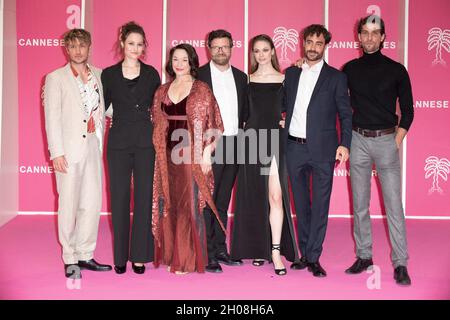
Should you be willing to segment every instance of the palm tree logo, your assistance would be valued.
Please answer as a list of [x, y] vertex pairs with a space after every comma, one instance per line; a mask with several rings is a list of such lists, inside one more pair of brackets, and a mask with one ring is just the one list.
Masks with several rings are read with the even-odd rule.
[[450, 30], [448, 29], [443, 30], [437, 27], [433, 27], [435, 28], [430, 29], [428, 33], [429, 35], [427, 41], [429, 43], [428, 48], [429, 52], [430, 51], [435, 48], [436, 54], [435, 58], [433, 62], [433, 66], [440, 64], [446, 67], [446, 63], [442, 57], [442, 49], [450, 53]]
[[291, 61], [287, 56], [287, 48], [294, 52], [296, 51], [296, 46], [299, 42], [298, 39], [299, 35], [296, 29], [288, 29], [281, 26], [274, 29], [274, 34], [273, 41], [276, 49], [277, 48], [281, 47], [281, 54], [280, 63], [290, 63]]
[[434, 156], [429, 156], [425, 161], [425, 168], [424, 166], [425, 174], [426, 179], [433, 177], [433, 183], [431, 187], [428, 192], [429, 195], [436, 191], [442, 195], [443, 191], [439, 186], [439, 178], [441, 178], [447, 182], [448, 175], [450, 171], [450, 162], [448, 159], [444, 158], [439, 159], [438, 157]]

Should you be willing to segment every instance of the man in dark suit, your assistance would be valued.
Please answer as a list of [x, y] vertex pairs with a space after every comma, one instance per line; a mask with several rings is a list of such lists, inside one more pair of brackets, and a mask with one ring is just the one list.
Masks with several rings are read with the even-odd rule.
[[[198, 79], [207, 83], [212, 90], [218, 103], [224, 125], [224, 133], [216, 148], [212, 167], [214, 176], [214, 193], [213, 197], [219, 213], [220, 218], [224, 226], [227, 227], [228, 209], [238, 169], [236, 141], [239, 129], [243, 127], [243, 112], [246, 99], [247, 75], [230, 64], [233, 42], [231, 34], [224, 30], [214, 30], [208, 34], [208, 45], [211, 61], [203, 66], [198, 71]], [[228, 253], [226, 243], [226, 238], [210, 208], [206, 206], [204, 213], [207, 237], [208, 255], [208, 264], [205, 271], [216, 273], [223, 272], [220, 263], [228, 265], [242, 265], [242, 260], [233, 260]]]
[[[285, 81], [285, 95], [284, 108], [286, 112], [287, 165], [291, 183], [297, 218], [300, 251], [302, 256], [301, 260], [292, 264], [291, 269], [302, 269], [306, 268], [317, 277], [326, 277], [326, 272], [321, 266], [319, 261], [326, 232], [335, 161], [343, 163], [348, 159], [351, 140], [352, 122], [352, 114], [349, 100], [347, 82], [345, 74], [331, 67], [323, 61], [323, 54], [327, 45], [331, 39], [331, 34], [321, 25], [310, 25], [303, 30], [305, 61], [301, 68], [291, 67], [286, 70]], [[336, 126], [336, 118], [337, 114], [340, 120], [341, 138], [339, 144]]]

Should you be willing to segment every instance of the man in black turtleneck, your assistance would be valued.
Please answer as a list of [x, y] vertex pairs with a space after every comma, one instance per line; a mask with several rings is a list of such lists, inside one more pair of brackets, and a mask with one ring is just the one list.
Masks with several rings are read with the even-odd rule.
[[[410, 285], [411, 281], [407, 271], [407, 262], [408, 258], [405, 221], [401, 198], [401, 173], [399, 155], [399, 147], [411, 125], [414, 116], [413, 101], [409, 76], [404, 66], [383, 55], [380, 49], [385, 37], [385, 29], [384, 22], [380, 17], [372, 15], [360, 20], [358, 26], [358, 35], [363, 51], [363, 56], [347, 63], [342, 70], [347, 74], [353, 112], [353, 129], [350, 159], [350, 172], [353, 197], [354, 221], [354, 234], [357, 250], [357, 261], [345, 272], [349, 274], [355, 274], [363, 272], [373, 264], [372, 257], [372, 246], [371, 225], [369, 209], [372, 165], [375, 163], [382, 189], [384, 204], [386, 212], [392, 249], [391, 257], [394, 268], [394, 278], [399, 285]], [[396, 114], [396, 105], [398, 99], [401, 115], [400, 120]]]

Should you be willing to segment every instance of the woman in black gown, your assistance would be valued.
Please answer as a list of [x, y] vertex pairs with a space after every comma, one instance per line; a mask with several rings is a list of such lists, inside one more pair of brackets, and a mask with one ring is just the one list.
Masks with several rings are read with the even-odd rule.
[[[265, 260], [274, 262], [275, 274], [284, 276], [287, 272], [281, 259], [282, 254], [288, 261], [294, 261], [298, 259], [298, 253], [291, 215], [282, 131], [279, 123], [281, 119], [281, 110], [284, 92], [283, 84], [284, 75], [279, 72], [279, 65], [272, 39], [266, 35], [260, 35], [253, 38], [251, 42], [251, 72], [248, 93], [248, 107], [245, 117], [246, 121], [245, 128], [246, 135], [245, 150], [241, 151], [245, 156], [245, 164], [240, 166], [238, 177], [232, 247], [231, 252], [233, 259], [253, 259], [253, 265], [258, 266], [263, 265]], [[248, 138], [253, 136], [257, 139]]]

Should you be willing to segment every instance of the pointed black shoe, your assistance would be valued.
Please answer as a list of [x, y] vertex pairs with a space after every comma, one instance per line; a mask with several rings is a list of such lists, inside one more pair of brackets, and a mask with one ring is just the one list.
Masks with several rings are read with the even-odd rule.
[[207, 272], [214, 273], [222, 273], [223, 271], [219, 263], [216, 259], [211, 259], [208, 261], [208, 265], [205, 267], [205, 271]]
[[118, 266], [116, 265], [115, 264], [114, 269], [117, 274], [122, 274], [126, 272], [127, 267], [126, 265], [122, 266]]
[[411, 280], [408, 274], [407, 269], [405, 266], [398, 266], [394, 271], [394, 279], [395, 279], [397, 284], [404, 286], [408, 286], [411, 285]]
[[235, 260], [231, 258], [229, 254], [226, 252], [220, 252], [216, 254], [216, 260], [220, 263], [224, 263], [225, 265], [234, 266], [238, 266], [243, 264], [243, 261], [239, 259], [240, 260]]
[[78, 265], [82, 270], [99, 271], [108, 271], [112, 270], [112, 267], [109, 265], [105, 265], [97, 263], [94, 259], [89, 259], [91, 260], [83, 261], [78, 261]]
[[[286, 268], [278, 269], [275, 268], [275, 262], [274, 264], [274, 268], [275, 274], [279, 276], [283, 276], [287, 274], [287, 270]], [[277, 250], [281, 252], [281, 248], [280, 244], [272, 244], [271, 251]]]
[[78, 264], [65, 264], [64, 266], [65, 276], [66, 278], [75, 279], [80, 279], [82, 278], [80, 266], [79, 268]]
[[132, 267], [133, 271], [137, 274], [142, 274], [144, 273], [146, 269], [145, 265], [140, 266], [136, 266], [133, 262], [132, 265]]
[[295, 262], [291, 264], [290, 268], [296, 270], [301, 270], [305, 269], [308, 265], [307, 259], [304, 257], [300, 257], [302, 258], [298, 261], [295, 261]]
[[359, 274], [365, 271], [374, 264], [372, 259], [362, 259], [358, 257], [357, 259], [351, 267], [345, 270], [345, 273], [350, 274]]
[[326, 272], [322, 267], [319, 262], [315, 262], [317, 263], [309, 263], [308, 266], [308, 271], [312, 273], [314, 277], [326, 277]]

